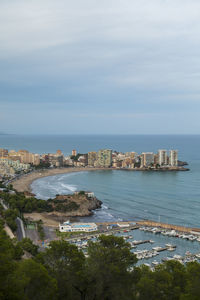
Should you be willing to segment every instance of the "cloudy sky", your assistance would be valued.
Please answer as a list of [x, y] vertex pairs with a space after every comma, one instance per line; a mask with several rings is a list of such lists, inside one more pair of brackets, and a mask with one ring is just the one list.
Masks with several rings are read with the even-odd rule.
[[133, 134], [200, 133], [200, 0], [88, 0], [0, 0], [0, 131], [11, 133], [77, 133], [108, 133]]

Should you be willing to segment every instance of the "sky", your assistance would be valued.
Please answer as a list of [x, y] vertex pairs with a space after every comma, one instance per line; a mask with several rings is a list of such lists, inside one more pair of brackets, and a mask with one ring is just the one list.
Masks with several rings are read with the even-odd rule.
[[0, 0], [0, 132], [22, 134], [186, 134], [200, 134], [200, 0], [194, 0], [83, 0]]

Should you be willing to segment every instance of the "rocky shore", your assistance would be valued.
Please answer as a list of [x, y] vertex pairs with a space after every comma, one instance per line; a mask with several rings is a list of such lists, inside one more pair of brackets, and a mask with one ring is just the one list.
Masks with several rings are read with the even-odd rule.
[[89, 197], [87, 192], [82, 191], [71, 195], [57, 195], [56, 198], [48, 200], [47, 201], [53, 208], [53, 210], [49, 212], [44, 212], [38, 213], [40, 212], [25, 213], [24, 216], [26, 218], [33, 221], [42, 220], [46, 226], [58, 226], [58, 222], [63, 222], [70, 218], [78, 217], [82, 217], [89, 216], [93, 214], [93, 210], [101, 208], [102, 202], [95, 197], [96, 196]]
[[[89, 197], [87, 193], [88, 192], [81, 191], [81, 192], [70, 195], [57, 195], [55, 199], [53, 199], [54, 203], [56, 203], [56, 205], [54, 205], [55, 210], [52, 212], [47, 214], [50, 216], [59, 219], [59, 221], [64, 218], [69, 217], [78, 217], [89, 216], [93, 214], [93, 212], [92, 211], [96, 209], [101, 208], [102, 202], [95, 197], [96, 196]], [[58, 206], [61, 207], [59, 212], [58, 210]], [[68, 207], [72, 208], [68, 210]]]

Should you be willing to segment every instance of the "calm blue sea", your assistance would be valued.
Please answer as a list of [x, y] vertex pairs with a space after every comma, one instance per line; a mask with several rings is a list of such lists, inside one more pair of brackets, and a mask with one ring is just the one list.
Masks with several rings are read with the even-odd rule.
[[11, 149], [25, 149], [37, 153], [43, 153], [54, 152], [58, 149], [62, 150], [64, 154], [69, 154], [74, 148], [83, 153], [104, 148], [108, 148], [124, 152], [129, 151], [135, 151], [139, 153], [145, 151], [152, 151], [157, 152], [158, 149], [179, 149], [179, 159], [189, 162], [190, 172], [163, 172], [158, 173], [142, 172], [114, 171], [107, 171], [85, 172], [69, 174], [64, 174], [40, 179], [35, 181], [32, 185], [33, 191], [38, 197], [47, 199], [54, 196], [59, 193], [70, 193], [76, 190], [89, 190], [94, 191], [96, 196], [103, 201], [103, 208], [95, 212], [94, 216], [88, 218], [91, 220], [100, 221], [150, 219], [163, 222], [200, 227], [200, 135], [135, 135], [101, 135], [97, 136], [89, 135], [81, 136], [75, 135], [55, 136], [51, 135], [39, 136], [0, 135], [0, 147]]

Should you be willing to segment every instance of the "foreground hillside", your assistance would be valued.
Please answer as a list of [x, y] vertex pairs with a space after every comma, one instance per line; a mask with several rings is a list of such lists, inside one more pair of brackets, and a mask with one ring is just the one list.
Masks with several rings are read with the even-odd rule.
[[38, 248], [27, 238], [20, 242], [12, 241], [6, 234], [1, 224], [0, 226], [0, 299], [15, 300], [55, 300], [60, 300], [64, 299], [75, 300], [131, 300], [169, 300], [196, 300], [200, 299], [200, 264], [196, 263], [189, 263], [185, 266], [175, 261], [171, 261], [159, 266], [153, 272], [147, 266], [135, 267], [136, 259], [135, 255], [130, 252], [130, 245], [124, 241], [122, 237], [106, 236], [100, 236], [97, 242], [89, 242], [88, 253], [86, 258], [83, 252], [74, 245], [72, 245], [65, 241], [54, 241], [50, 243], [50, 247], [42, 252], [38, 252]]

